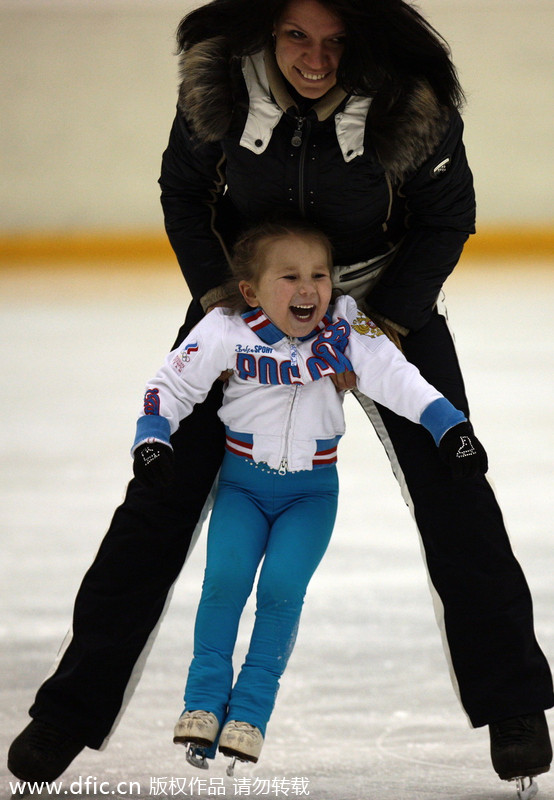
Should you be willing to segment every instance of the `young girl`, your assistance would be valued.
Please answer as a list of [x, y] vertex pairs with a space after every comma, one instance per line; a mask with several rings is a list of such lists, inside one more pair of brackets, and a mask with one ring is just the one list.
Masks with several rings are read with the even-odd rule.
[[[336, 468], [338, 442], [344, 431], [343, 399], [327, 376], [354, 369], [362, 392], [428, 430], [457, 477], [486, 471], [486, 455], [464, 415], [430, 385], [373, 322], [357, 309], [354, 299], [343, 295], [331, 306], [332, 266], [330, 243], [322, 233], [301, 223], [281, 225], [270, 222], [245, 234], [236, 245], [233, 272], [248, 310], [241, 314], [219, 307], [210, 312], [170, 356], [148, 387], [133, 449], [135, 477], [149, 485], [162, 485], [172, 478], [171, 435], [225, 369], [231, 371], [220, 415], [226, 427], [226, 451], [208, 533], [206, 572], [194, 632], [194, 653], [185, 690], [185, 710], [175, 727], [174, 742], [188, 745], [189, 761], [205, 767], [205, 754], [213, 758], [217, 736], [221, 753], [252, 762], [257, 762], [281, 678], [294, 645], [306, 588], [327, 547], [335, 521], [338, 487]], [[233, 686], [232, 658], [240, 617], [263, 559], [257, 586], [256, 618], [247, 657]]]

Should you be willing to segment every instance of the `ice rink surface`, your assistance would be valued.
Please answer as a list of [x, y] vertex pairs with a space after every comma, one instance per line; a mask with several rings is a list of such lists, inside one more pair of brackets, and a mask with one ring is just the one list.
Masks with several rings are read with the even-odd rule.
[[[499, 781], [489, 763], [487, 729], [471, 730], [452, 690], [429, 595], [416, 532], [378, 442], [350, 396], [346, 403], [349, 430], [340, 447], [341, 502], [338, 522], [328, 554], [310, 586], [297, 645], [284, 679], [259, 765], [237, 767], [235, 779], [225, 776], [225, 759], [217, 759], [206, 774], [185, 764], [184, 750], [171, 744], [173, 725], [180, 712], [184, 677], [191, 655], [192, 628], [203, 568], [204, 536], [183, 572], [141, 682], [105, 752], [84, 751], [63, 777], [62, 793], [70, 797], [209, 797], [309, 797], [315, 800], [492, 800], [515, 798], [515, 787]], [[170, 348], [188, 302], [176, 268], [152, 265], [138, 271], [81, 264], [49, 271], [24, 266], [0, 272], [1, 371], [4, 395], [0, 473], [2, 549], [1, 566], [1, 798], [12, 795], [4, 757], [11, 739], [27, 722], [27, 709], [68, 627], [75, 592], [123, 493], [130, 471], [129, 449], [145, 383]], [[546, 654], [554, 664], [554, 538], [552, 533], [554, 458], [554, 279], [551, 263], [462, 263], [446, 284], [448, 304], [478, 434], [488, 449], [493, 481], [517, 552], [534, 595], [537, 636]], [[243, 619], [237, 657], [240, 663], [252, 622], [251, 606]], [[554, 798], [554, 774], [541, 777], [539, 798]]]

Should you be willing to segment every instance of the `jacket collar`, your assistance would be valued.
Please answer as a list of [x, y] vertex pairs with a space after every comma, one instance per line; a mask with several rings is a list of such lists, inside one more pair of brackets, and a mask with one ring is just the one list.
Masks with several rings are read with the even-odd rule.
[[[255, 154], [262, 154], [267, 147], [276, 126], [284, 113], [297, 114], [298, 110], [286, 87], [285, 82], [271, 50], [267, 49], [242, 59], [242, 70], [249, 97], [249, 112], [240, 142], [241, 146], [245, 147]], [[347, 163], [364, 152], [364, 140], [367, 115], [371, 102], [371, 98], [350, 96], [343, 110], [335, 115], [335, 126], [337, 138], [343, 157]], [[347, 93], [339, 86], [335, 86], [326, 95], [313, 105], [312, 109], [320, 123], [330, 117], [347, 97]]]
[[[267, 316], [261, 307], [253, 309], [249, 309], [241, 314], [242, 319], [259, 338], [268, 345], [274, 345], [281, 341], [287, 337]], [[322, 331], [331, 320], [330, 312], [328, 311], [320, 322], [307, 336], [299, 338], [299, 341], [305, 341], [311, 339]]]
[[[178, 106], [191, 128], [194, 137], [203, 142], [220, 142], [229, 130], [236, 107], [235, 99], [244, 81], [241, 65], [249, 72], [248, 87], [255, 108], [244, 129], [244, 145], [256, 153], [262, 152], [270, 141], [273, 129], [287, 108], [286, 90], [277, 66], [273, 66], [271, 52], [265, 64], [266, 53], [259, 53], [249, 59], [241, 59], [236, 68], [234, 60], [230, 65], [226, 39], [221, 36], [202, 41], [186, 50], [180, 58], [181, 83]], [[367, 130], [378, 159], [393, 181], [400, 182], [428, 159], [443, 138], [450, 123], [450, 111], [439, 104], [430, 86], [424, 80], [407, 78], [401, 94], [395, 97], [385, 90], [378, 93], [373, 101], [362, 97], [349, 97], [343, 109], [338, 110], [340, 101], [331, 92], [317, 104], [321, 119], [334, 113], [338, 141], [345, 161], [351, 160], [363, 152], [364, 126], [367, 118]], [[258, 126], [263, 147], [256, 147], [257, 135], [252, 135], [253, 119]]]
[[265, 151], [270, 141], [274, 129], [280, 120], [285, 110], [272, 99], [268, 77], [264, 63], [264, 52], [262, 51], [252, 56], [244, 57], [242, 61], [242, 70], [249, 98], [249, 112], [240, 142], [240, 145], [259, 155]]

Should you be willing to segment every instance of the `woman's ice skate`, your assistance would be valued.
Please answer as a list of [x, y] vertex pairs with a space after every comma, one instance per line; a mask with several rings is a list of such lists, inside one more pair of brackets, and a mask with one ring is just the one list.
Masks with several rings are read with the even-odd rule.
[[516, 782], [517, 794], [518, 800], [531, 800], [535, 797], [539, 790], [538, 786], [535, 782], [533, 777], [517, 777]]
[[531, 800], [538, 792], [538, 786], [534, 780], [536, 776], [549, 771], [552, 758], [552, 748], [546, 718], [544, 712], [534, 713], [504, 720], [489, 725], [492, 763], [500, 778], [507, 781], [515, 781], [518, 800]]

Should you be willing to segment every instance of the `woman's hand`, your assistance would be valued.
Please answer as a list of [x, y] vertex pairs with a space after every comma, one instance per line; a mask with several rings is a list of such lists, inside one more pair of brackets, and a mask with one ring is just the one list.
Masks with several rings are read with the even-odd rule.
[[330, 376], [330, 378], [338, 392], [345, 391], [356, 388], [357, 384], [357, 375], [352, 371], [346, 371], [334, 374]]

